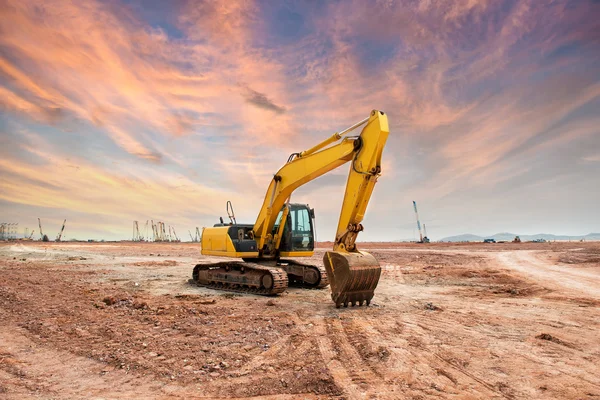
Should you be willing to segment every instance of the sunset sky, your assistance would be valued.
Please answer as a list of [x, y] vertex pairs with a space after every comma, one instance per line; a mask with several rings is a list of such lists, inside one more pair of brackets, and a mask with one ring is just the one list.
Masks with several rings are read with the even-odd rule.
[[[459, 233], [490, 234], [507, 231], [521, 234], [546, 233], [577, 235], [600, 231], [600, 1], [501, 0], [267, 1], [52, 1], [0, 0], [0, 220], [37, 230], [37, 218], [41, 217], [45, 231], [53, 240], [66, 217], [65, 238], [130, 239], [132, 221], [161, 220], [174, 227], [181, 238], [190, 239], [186, 231], [214, 224], [225, 212], [225, 202], [232, 199], [239, 222], [254, 223], [271, 177], [293, 152], [298, 152], [368, 116], [372, 109], [384, 110], [389, 116], [390, 134], [383, 156], [383, 173], [375, 189], [359, 240], [398, 240], [415, 238], [414, 199], [432, 240]], [[333, 240], [348, 169], [347, 165], [299, 189], [291, 199], [316, 208], [318, 240]]]

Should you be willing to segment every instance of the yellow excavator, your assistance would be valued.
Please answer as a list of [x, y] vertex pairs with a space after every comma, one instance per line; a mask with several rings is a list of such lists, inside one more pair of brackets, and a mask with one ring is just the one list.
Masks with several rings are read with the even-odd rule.
[[[209, 264], [197, 264], [193, 270], [192, 281], [197, 285], [219, 289], [269, 295], [281, 293], [291, 284], [319, 288], [331, 285], [332, 298], [338, 308], [342, 305], [369, 305], [380, 277], [381, 269], [377, 260], [369, 253], [358, 250], [355, 243], [358, 233], [363, 230], [362, 221], [375, 184], [381, 173], [381, 157], [389, 132], [387, 116], [381, 111], [373, 110], [370, 116], [307, 150], [292, 154], [285, 165], [273, 176], [255, 224], [238, 224], [229, 201], [227, 207], [230, 223], [222, 222], [203, 229], [201, 241], [201, 255], [240, 258], [244, 261], [226, 261]], [[315, 244], [314, 226], [314, 210], [307, 205], [290, 203], [290, 197], [297, 188], [345, 164], [350, 163], [349, 174], [332, 252], [327, 250], [323, 259], [324, 267], [304, 264], [289, 258], [313, 257]], [[351, 136], [347, 134], [364, 125], [359, 136]]]

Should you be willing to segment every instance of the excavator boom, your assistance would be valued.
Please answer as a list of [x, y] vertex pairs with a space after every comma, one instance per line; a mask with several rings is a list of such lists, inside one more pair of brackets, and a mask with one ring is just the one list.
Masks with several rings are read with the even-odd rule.
[[[381, 172], [381, 157], [389, 132], [387, 117], [383, 112], [374, 110], [369, 117], [340, 133], [336, 133], [329, 138], [310, 149], [290, 157], [290, 161], [276, 173], [270, 184], [261, 209], [253, 228], [254, 235], [258, 240], [258, 248], [262, 256], [276, 254], [278, 238], [271, 233], [279, 212], [294, 190], [306, 183], [350, 161], [350, 169], [336, 233], [333, 251], [325, 253], [324, 262], [332, 289], [332, 298], [338, 307], [342, 304], [361, 304], [365, 301], [369, 303], [379, 280], [381, 269], [376, 259], [368, 253], [357, 250], [355, 243], [358, 233], [363, 230], [362, 221], [376, 182]], [[352, 138], [344, 136], [365, 123], [360, 136]]]

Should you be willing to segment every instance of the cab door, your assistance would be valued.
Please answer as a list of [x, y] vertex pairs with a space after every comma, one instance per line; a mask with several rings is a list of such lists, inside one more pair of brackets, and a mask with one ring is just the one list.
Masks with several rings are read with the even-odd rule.
[[280, 251], [285, 252], [313, 252], [314, 248], [314, 235], [312, 213], [307, 205], [289, 204], [290, 210], [286, 221], [280, 246]]

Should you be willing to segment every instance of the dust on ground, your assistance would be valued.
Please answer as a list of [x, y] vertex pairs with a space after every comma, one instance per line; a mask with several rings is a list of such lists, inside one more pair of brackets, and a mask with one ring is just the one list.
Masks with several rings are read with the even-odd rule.
[[[600, 243], [409, 244], [375, 243], [362, 245], [378, 258], [384, 271], [371, 307], [334, 308], [329, 291], [292, 288], [275, 297], [230, 294], [188, 285], [193, 265], [214, 259], [200, 256], [198, 244], [174, 243], [67, 243], [11, 242], [0, 244], [0, 398], [218, 398], [301, 399], [490, 398], [525, 399], [541, 398], [600, 398], [600, 317]], [[311, 261], [319, 264], [326, 247], [320, 247]]]

